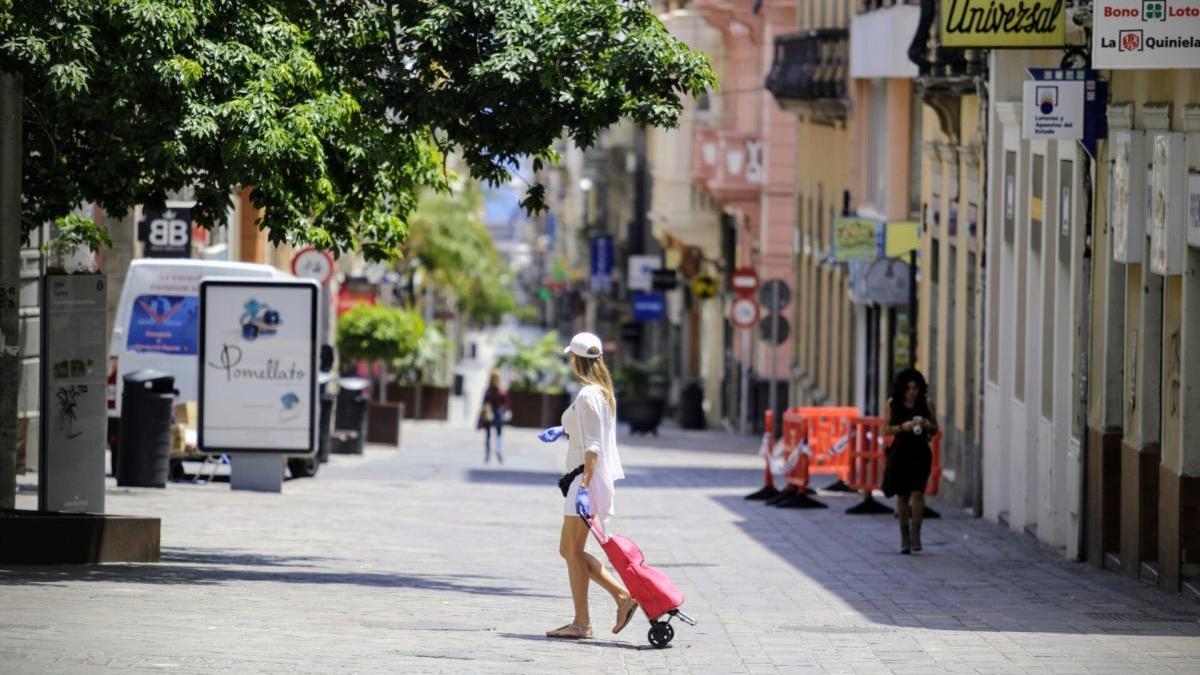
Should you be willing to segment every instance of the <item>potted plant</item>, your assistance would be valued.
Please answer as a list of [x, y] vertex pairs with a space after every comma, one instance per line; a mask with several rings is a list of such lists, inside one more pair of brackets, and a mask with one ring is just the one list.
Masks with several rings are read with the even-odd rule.
[[89, 219], [75, 213], [54, 220], [53, 237], [43, 244], [42, 249], [47, 257], [47, 272], [53, 274], [97, 273], [98, 269], [95, 254], [104, 246], [111, 247], [112, 243], [106, 229]]
[[570, 375], [570, 371], [562, 352], [558, 334], [552, 331], [544, 335], [540, 340], [530, 344], [513, 341], [514, 352], [500, 356], [497, 360], [497, 366], [508, 371], [512, 378], [509, 390], [509, 401], [512, 417], [510, 424], [515, 426], [544, 428], [557, 425], [563, 412], [569, 404], [569, 398], [565, 391], [565, 384]]
[[631, 428], [631, 433], [657, 433], [657, 428], [663, 417], [668, 383], [667, 378], [666, 361], [661, 357], [656, 357], [643, 361], [631, 361], [623, 365], [614, 375], [614, 385], [618, 392], [618, 409], [621, 419], [629, 423]]
[[[336, 340], [338, 350], [344, 360], [354, 360], [391, 365], [410, 357], [419, 347], [425, 328], [422, 318], [415, 312], [385, 305], [358, 305], [339, 318]], [[369, 402], [367, 442], [398, 445], [401, 406], [399, 402], [389, 402], [381, 399]], [[385, 383], [379, 382], [381, 392]]]
[[431, 325], [426, 327], [416, 350], [393, 365], [398, 375], [397, 382], [388, 385], [388, 399], [404, 402], [406, 407], [406, 418], [417, 419], [447, 420], [449, 415], [450, 386], [446, 385], [449, 369], [449, 343], [444, 333], [436, 326]]

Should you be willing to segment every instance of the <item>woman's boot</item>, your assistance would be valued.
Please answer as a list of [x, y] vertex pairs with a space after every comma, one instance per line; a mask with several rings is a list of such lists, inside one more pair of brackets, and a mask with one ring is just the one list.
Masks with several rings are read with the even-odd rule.
[[900, 522], [901, 544], [901, 554], [910, 554], [912, 549], [909, 526], [908, 522]]
[[911, 551], [918, 552], [922, 551], [921, 532], [922, 521], [918, 520], [914, 520], [911, 524]]

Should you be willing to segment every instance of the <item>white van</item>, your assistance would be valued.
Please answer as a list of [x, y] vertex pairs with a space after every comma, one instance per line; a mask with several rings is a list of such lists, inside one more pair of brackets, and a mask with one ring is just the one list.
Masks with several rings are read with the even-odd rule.
[[120, 419], [123, 375], [148, 367], [174, 375], [178, 402], [197, 401], [198, 394], [199, 283], [205, 277], [229, 277], [290, 279], [295, 277], [267, 265], [235, 262], [182, 259], [138, 259], [131, 262], [115, 315], [109, 354], [109, 418]]

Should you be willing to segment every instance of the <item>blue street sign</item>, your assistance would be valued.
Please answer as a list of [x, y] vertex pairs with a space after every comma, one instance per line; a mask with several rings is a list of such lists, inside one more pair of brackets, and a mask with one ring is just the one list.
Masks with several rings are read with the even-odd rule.
[[659, 321], [665, 318], [666, 310], [666, 301], [664, 293], [658, 292], [635, 291], [633, 295], [633, 316], [636, 321], [642, 322]]
[[590, 274], [591, 286], [592, 290], [605, 291], [610, 290], [613, 278], [614, 260], [614, 250], [613, 237], [609, 235], [595, 236], [591, 240], [590, 255]]

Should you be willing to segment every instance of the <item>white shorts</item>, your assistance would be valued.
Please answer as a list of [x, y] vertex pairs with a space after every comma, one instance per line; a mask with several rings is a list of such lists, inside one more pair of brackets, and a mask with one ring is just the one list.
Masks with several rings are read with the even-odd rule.
[[573, 480], [564, 501], [564, 516], [577, 516], [575, 505], [578, 490], [582, 481], [582, 474], [576, 476]]

